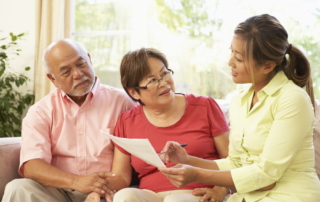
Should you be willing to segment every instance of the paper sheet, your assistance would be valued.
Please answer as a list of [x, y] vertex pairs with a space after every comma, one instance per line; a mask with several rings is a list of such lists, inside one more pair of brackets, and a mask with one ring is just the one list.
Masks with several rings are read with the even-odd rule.
[[113, 141], [118, 145], [128, 152], [144, 161], [147, 163], [157, 167], [166, 167], [163, 162], [155, 151], [148, 139], [136, 139], [120, 138], [109, 134], [103, 131], [101, 131], [105, 134]]

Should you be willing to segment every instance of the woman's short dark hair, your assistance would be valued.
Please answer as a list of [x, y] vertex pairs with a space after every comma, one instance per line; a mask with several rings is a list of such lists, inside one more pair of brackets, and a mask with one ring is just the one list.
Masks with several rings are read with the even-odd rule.
[[148, 60], [149, 57], [153, 57], [158, 59], [163, 62], [163, 63], [167, 69], [168, 67], [168, 62], [165, 55], [159, 51], [155, 49], [151, 48], [141, 48], [136, 50], [128, 52], [122, 59], [120, 67], [121, 82], [123, 87], [126, 92], [133, 100], [138, 102], [142, 105], [145, 105], [140, 101], [142, 100], [137, 100], [131, 96], [129, 92], [128, 91], [129, 88], [133, 88], [136, 92], [140, 94], [140, 90], [139, 89], [135, 89], [135, 87], [138, 87], [140, 82], [150, 73], [150, 69], [149, 65]]

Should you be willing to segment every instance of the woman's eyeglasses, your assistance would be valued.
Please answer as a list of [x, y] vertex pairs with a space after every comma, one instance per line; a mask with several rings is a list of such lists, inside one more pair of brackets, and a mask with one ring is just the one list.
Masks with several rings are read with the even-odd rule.
[[170, 69], [166, 70], [168, 71], [163, 72], [162, 77], [159, 79], [154, 78], [149, 81], [145, 86], [137, 87], [134, 88], [138, 89], [152, 89], [158, 87], [161, 80], [166, 82], [166, 81], [170, 80], [172, 75], [174, 72]]

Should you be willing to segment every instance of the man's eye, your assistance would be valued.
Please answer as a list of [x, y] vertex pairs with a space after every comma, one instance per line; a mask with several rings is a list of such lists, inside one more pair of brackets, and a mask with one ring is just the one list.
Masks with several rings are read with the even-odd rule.
[[65, 76], [69, 75], [70, 71], [69, 70], [65, 72], [61, 75]]

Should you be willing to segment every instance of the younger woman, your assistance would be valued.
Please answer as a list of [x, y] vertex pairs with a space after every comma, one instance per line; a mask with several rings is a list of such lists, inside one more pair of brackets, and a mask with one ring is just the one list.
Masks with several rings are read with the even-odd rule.
[[230, 197], [228, 202], [240, 202], [244, 201], [251, 202], [307, 201], [314, 202], [320, 200], [320, 184], [314, 169], [313, 124], [314, 114], [312, 104], [314, 100], [309, 62], [299, 49], [288, 42], [288, 33], [275, 17], [265, 14], [252, 17], [241, 23], [236, 27], [231, 44], [231, 55], [229, 63], [231, 67], [231, 74], [234, 82], [239, 84], [252, 83], [250, 87], [238, 93], [233, 99], [230, 105], [230, 121], [231, 129], [230, 133], [229, 156], [225, 159], [210, 161], [187, 155], [184, 149], [180, 148], [177, 143], [168, 142], [162, 151], [175, 148], [175, 152], [168, 153], [162, 157], [166, 162], [181, 163], [172, 168], [158, 168], [176, 187], [182, 187], [192, 182], [204, 183], [237, 189], [237, 193]]

